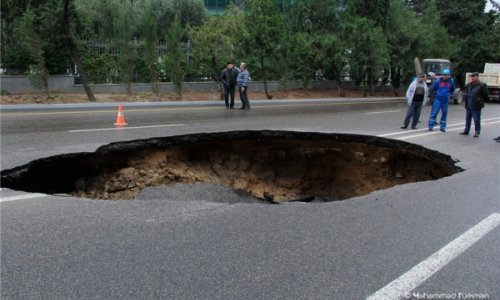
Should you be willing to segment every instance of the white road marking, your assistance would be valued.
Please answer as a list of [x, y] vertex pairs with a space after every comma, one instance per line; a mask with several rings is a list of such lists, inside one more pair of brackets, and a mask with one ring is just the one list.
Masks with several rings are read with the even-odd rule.
[[500, 120], [498, 121], [484, 122], [487, 124], [495, 124], [500, 123]]
[[368, 115], [371, 114], [380, 114], [389, 113], [400, 112], [400, 110], [392, 110], [390, 111], [382, 111], [370, 112], [364, 113]]
[[[406, 136], [396, 138], [402, 140], [404, 140], [418, 137], [436, 134], [442, 134], [442, 132], [438, 129], [440, 128], [434, 128], [434, 130], [432, 131], [428, 131], [428, 129], [425, 129], [426, 132], [424, 133]], [[459, 131], [464, 129], [461, 127], [457, 128], [450, 129], [448, 128], [447, 127], [446, 132]]]
[[20, 200], [33, 199], [38, 198], [45, 197], [49, 196], [46, 194], [42, 194], [35, 193], [31, 194], [27, 194], [15, 196], [7, 197], [0, 197], [0, 202], [4, 202]]
[[[428, 135], [438, 133], [440, 133], [439, 129], [439, 125], [434, 128], [434, 131], [430, 132], [428, 130], [427, 126], [425, 125], [426, 127], [421, 129], [408, 131], [409, 130], [404, 130], [390, 133], [377, 135], [379, 137], [386, 137], [406, 134], [418, 132], [426, 132], [426, 134], [417, 135], [419, 136]], [[495, 124], [500, 122], [500, 118], [490, 118], [488, 119], [484, 119], [482, 120], [482, 124]], [[447, 131], [453, 131], [458, 130], [463, 128], [455, 129], [448, 129], [451, 127], [460, 126], [464, 126], [466, 122], [462, 122], [460, 123], [448, 124], [447, 127]], [[406, 139], [404, 138], [399, 138], [402, 139]], [[416, 137], [418, 136], [413, 136]]]
[[141, 126], [132, 126], [118, 127], [108, 128], [92, 129], [72, 130], [71, 130], [67, 132], [74, 133], [90, 132], [107, 131], [121, 130], [136, 129], [159, 128], [168, 127], [174, 127], [183, 126], [186, 124], [164, 124], [166, 125], [161, 125]]
[[411, 296], [411, 292], [454, 259], [464, 252], [500, 224], [500, 213], [494, 213], [436, 252], [401, 276], [367, 298], [367, 300], [374, 300], [383, 299], [385, 300], [407, 298], [408, 300]]

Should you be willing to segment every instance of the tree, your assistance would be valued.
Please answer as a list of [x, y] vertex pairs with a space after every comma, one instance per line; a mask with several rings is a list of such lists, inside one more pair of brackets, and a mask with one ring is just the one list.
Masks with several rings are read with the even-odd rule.
[[135, 66], [135, 55], [132, 43], [132, 39], [135, 27], [133, 15], [133, 5], [127, 1], [122, 1], [121, 5], [116, 8], [117, 14], [113, 20], [114, 42], [119, 50], [117, 62], [118, 70], [121, 75], [122, 80], [127, 84], [127, 92], [130, 96], [132, 92], [132, 83]]
[[370, 94], [374, 96], [374, 80], [382, 75], [382, 71], [388, 64], [388, 58], [387, 41], [383, 31], [380, 27], [376, 26], [373, 21], [363, 17], [354, 17], [349, 20], [348, 28], [351, 33], [350, 48], [350, 60], [349, 64], [353, 75], [359, 82], [366, 80]]
[[269, 93], [268, 84], [269, 76], [273, 69], [273, 62], [276, 62], [278, 58], [279, 41], [276, 37], [280, 36], [284, 29], [284, 25], [282, 17], [277, 8], [276, 1], [264, 0], [248, 0], [247, 5], [249, 12], [245, 19], [248, 32], [248, 38], [245, 44], [247, 54], [251, 57], [253, 63], [249, 67], [259, 73], [264, 83], [265, 94], [268, 99], [272, 99], [273, 96]]
[[174, 22], [176, 15], [179, 19], [179, 21], [183, 28], [189, 26], [193, 27], [200, 26], [208, 19], [207, 11], [204, 6], [203, 0], [153, 0], [153, 5], [155, 8], [156, 15], [158, 22], [159, 36], [164, 36], [169, 27]]
[[71, 31], [73, 27], [74, 23], [72, 21], [74, 22], [76, 18], [73, 6], [71, 0], [64, 0], [63, 4], [63, 13], [61, 25], [60, 29], [61, 35], [62, 44], [69, 50], [70, 54], [78, 68], [84, 89], [87, 95], [89, 101], [96, 101], [95, 97], [91, 88], [88, 83], [87, 76], [84, 68], [82, 62], [80, 52], [75, 41]]
[[398, 96], [403, 78], [409, 78], [410, 74], [414, 75], [414, 66], [413, 62], [415, 57], [421, 57], [423, 49], [419, 43], [419, 39], [425, 39], [430, 33], [424, 31], [420, 29], [420, 24], [418, 18], [415, 18], [416, 13], [406, 6], [399, 0], [392, 0], [388, 17], [388, 25], [386, 29], [386, 33], [388, 44], [391, 82], [395, 95]]
[[314, 41], [312, 36], [308, 33], [304, 32], [299, 32], [293, 35], [293, 47], [291, 53], [291, 57], [293, 61], [293, 73], [301, 79], [303, 89], [309, 88], [312, 79], [315, 71], [314, 62], [315, 61], [314, 57], [315, 53], [312, 46]]
[[486, 0], [476, 1], [469, 1], [463, 0], [450, 2], [441, 0], [436, 0], [441, 19], [441, 24], [446, 27], [453, 41], [460, 51], [455, 52], [452, 58], [455, 61], [454, 72], [459, 75], [460, 82], [462, 83], [464, 78], [463, 74], [468, 71], [473, 71], [482, 70], [484, 63], [493, 60], [493, 62], [498, 61], [498, 41], [500, 37], [498, 29], [500, 25], [497, 15], [495, 22], [495, 12], [485, 13]]
[[357, 16], [364, 17], [370, 20], [372, 20], [375, 24], [383, 29], [386, 29], [389, 20], [387, 16], [390, 10], [390, 4], [391, 0], [350, 0], [352, 7], [353, 11]]
[[234, 62], [240, 53], [239, 49], [234, 46], [240, 44], [239, 40], [247, 36], [245, 25], [241, 21], [244, 17], [243, 12], [238, 8], [233, 6], [228, 8], [224, 16], [212, 16], [202, 25], [198, 27], [191, 27], [189, 31], [189, 36], [192, 42], [193, 46], [192, 56], [200, 76], [204, 77], [207, 76], [218, 82], [219, 91], [221, 100], [224, 98], [223, 87], [220, 77], [221, 71], [228, 61]]
[[157, 96], [159, 93], [158, 78], [158, 74], [157, 65], [159, 56], [158, 51], [157, 21], [154, 13], [153, 6], [149, 5], [146, 9], [142, 18], [141, 26], [142, 32], [142, 37], [144, 41], [143, 61], [150, 73], [150, 81], [152, 85], [152, 90]]
[[289, 8], [286, 12], [287, 25], [297, 33], [294, 37], [298, 40], [292, 45], [295, 56], [291, 63], [298, 62], [300, 67], [296, 68], [302, 79], [304, 88], [308, 83], [317, 74], [321, 76], [335, 79], [337, 88], [341, 96], [345, 95], [342, 79], [342, 74], [347, 64], [346, 55], [347, 50], [344, 41], [345, 32], [342, 23], [344, 17], [345, 7], [342, 1], [330, 0], [321, 0], [315, 1], [301, 0], [297, 0]]
[[36, 87], [44, 89], [49, 96], [50, 93], [48, 83], [48, 78], [49, 74], [45, 64], [44, 54], [42, 41], [35, 28], [35, 19], [36, 17], [31, 7], [29, 5], [24, 13], [16, 22], [14, 26], [14, 33], [18, 38], [16, 41], [19, 56], [25, 59], [29, 65], [28, 75], [32, 84]]
[[315, 54], [315, 65], [319, 67], [323, 71], [325, 75], [331, 74], [336, 82], [336, 86], [341, 97], [345, 97], [344, 83], [343, 85], [342, 74], [347, 64], [347, 49], [341, 37], [330, 33], [322, 33], [314, 35], [313, 47]]
[[176, 15], [168, 30], [166, 34], [166, 38], [165, 67], [167, 72], [170, 76], [174, 87], [174, 92], [180, 97], [182, 97], [182, 81], [184, 78], [184, 73], [185, 75], [183, 60], [184, 62], [184, 49], [182, 41], [184, 35], [184, 31], [181, 25], [179, 17]]

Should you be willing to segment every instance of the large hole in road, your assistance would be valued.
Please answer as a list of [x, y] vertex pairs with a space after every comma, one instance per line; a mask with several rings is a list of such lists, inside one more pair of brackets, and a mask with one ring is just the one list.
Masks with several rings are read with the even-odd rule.
[[346, 199], [401, 184], [438, 179], [462, 171], [450, 156], [415, 144], [373, 136], [281, 131], [235, 131], [231, 132], [192, 134], [113, 143], [102, 147], [91, 153], [75, 153], [54, 156], [33, 161], [25, 165], [1, 172], [1, 186], [18, 190], [55, 194], [63, 193], [94, 199], [133, 199], [145, 188], [176, 184], [208, 183], [248, 192], [256, 198], [271, 202], [320, 200], [327, 201]]

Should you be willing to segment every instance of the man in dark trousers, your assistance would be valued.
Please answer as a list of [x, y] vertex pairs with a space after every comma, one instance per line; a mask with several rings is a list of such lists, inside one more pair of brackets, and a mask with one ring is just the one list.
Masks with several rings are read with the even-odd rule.
[[[235, 108], [234, 107], [234, 101], [235, 93], [236, 79], [238, 75], [238, 71], [231, 62], [228, 62], [226, 68], [222, 71], [221, 75], [221, 79], [224, 85], [224, 95], [226, 108], [231, 109]], [[229, 100], [229, 95], [230, 97], [230, 103]]]
[[478, 77], [479, 76], [478, 72], [473, 72], [470, 76], [470, 83], [466, 87], [466, 100], [465, 98], [466, 119], [465, 128], [463, 132], [460, 133], [463, 135], [468, 135], [470, 130], [471, 124], [471, 120], [474, 119], [474, 123], [475, 131], [474, 137], [479, 137], [481, 128], [480, 122], [481, 120], [481, 111], [484, 106], [484, 102], [488, 100], [489, 96], [488, 91], [486, 84], [480, 81]]
[[239, 109], [246, 109], [250, 110], [250, 104], [247, 92], [248, 90], [249, 83], [250, 77], [250, 73], [248, 72], [246, 63], [242, 62], [241, 62], [239, 70], [239, 74], [237, 78], [237, 84], [239, 87], [239, 93], [242, 104], [242, 107]]
[[403, 124], [402, 129], [406, 129], [409, 125], [412, 118], [413, 118], [411, 128], [413, 129], [417, 129], [417, 124], [419, 120], [422, 108], [428, 100], [428, 88], [425, 82], [425, 74], [419, 74], [417, 79], [411, 83], [407, 90], [406, 95], [406, 99], [408, 104], [408, 108], [405, 116]]

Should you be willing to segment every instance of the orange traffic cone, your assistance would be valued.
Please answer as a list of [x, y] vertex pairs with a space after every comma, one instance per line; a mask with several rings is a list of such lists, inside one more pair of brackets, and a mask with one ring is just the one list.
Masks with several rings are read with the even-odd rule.
[[116, 121], [114, 124], [114, 125], [119, 126], [124, 126], [128, 124], [125, 122], [125, 118], [123, 112], [123, 106], [120, 104], [118, 107], [118, 112], [117, 116]]

